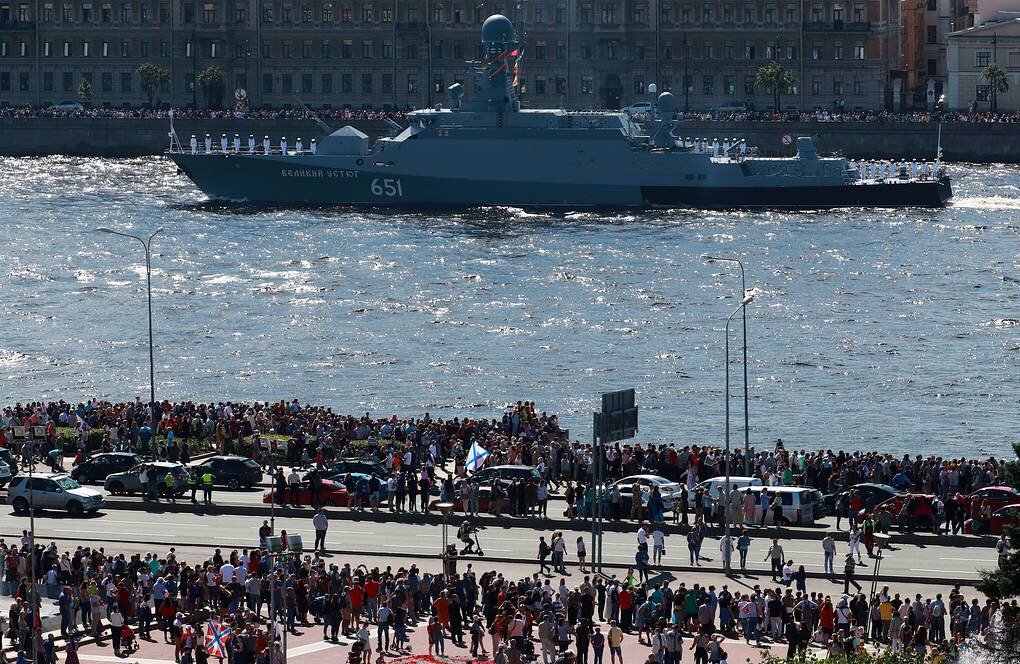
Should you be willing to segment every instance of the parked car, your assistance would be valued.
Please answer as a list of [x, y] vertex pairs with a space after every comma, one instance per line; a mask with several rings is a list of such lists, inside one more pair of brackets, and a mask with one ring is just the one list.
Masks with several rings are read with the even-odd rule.
[[354, 493], [358, 483], [362, 481], [370, 482], [373, 477], [377, 478], [379, 485], [379, 492], [380, 500], [386, 501], [389, 497], [387, 479], [363, 473], [345, 473], [325, 478], [342, 487], [346, 488], [349, 493]]
[[102, 508], [105, 502], [104, 495], [96, 489], [83, 487], [66, 474], [44, 473], [34, 473], [30, 479], [27, 475], [16, 475], [8, 487], [8, 502], [12, 505], [15, 512], [19, 514], [27, 514], [33, 504], [36, 509], [66, 510], [70, 515], [79, 516], [87, 512], [94, 512]]
[[360, 473], [382, 477], [386, 477], [387, 473], [386, 468], [381, 464], [373, 459], [353, 458], [346, 458], [335, 461], [323, 474], [324, 477], [331, 477], [348, 473]]
[[657, 475], [643, 474], [625, 477], [611, 484], [609, 491], [614, 486], [618, 486], [620, 490], [622, 509], [629, 510], [632, 503], [633, 487], [635, 483], [641, 485], [642, 495], [642, 504], [647, 507], [652, 487], [657, 486], [662, 496], [664, 509], [668, 511], [673, 509], [674, 500], [679, 500], [681, 488], [679, 484]]
[[11, 480], [13, 476], [13, 472], [11, 466], [6, 463], [7, 462], [0, 461], [0, 488], [7, 485]]
[[964, 523], [963, 528], [963, 532], [969, 534], [992, 535], [998, 536], [1002, 534], [1007, 526], [1015, 526], [1020, 525], [1020, 504], [1016, 504], [1001, 507], [993, 513], [989, 523], [978, 527], [978, 532], [974, 533], [975, 527], [974, 519], [967, 519]]
[[719, 112], [745, 112], [753, 110], [753, 104], [745, 101], [732, 101], [723, 104], [716, 107], [715, 110]]
[[[720, 491], [726, 486], [726, 480], [725, 476], [717, 476], [701, 482], [695, 487], [707, 493], [711, 497], [717, 500], [720, 495]], [[744, 476], [731, 476], [729, 484], [731, 491], [738, 491], [746, 488], [750, 486], [761, 486], [762, 482], [760, 478]], [[713, 517], [718, 513], [718, 504], [714, 504]]]
[[516, 479], [527, 481], [532, 480], [541, 481], [542, 477], [536, 467], [531, 466], [511, 465], [498, 465], [484, 468], [472, 474], [468, 477], [469, 481], [490, 485], [496, 478], [505, 485], [509, 485]]
[[[348, 490], [341, 484], [330, 480], [323, 480], [319, 498], [322, 505], [329, 507], [347, 507], [349, 500]], [[287, 505], [297, 504], [303, 506], [312, 505], [310, 481], [304, 480], [299, 485], [297, 500], [295, 502], [292, 490], [288, 486], [283, 492], [283, 503]], [[275, 488], [265, 492], [263, 496], [263, 503], [269, 504], [275, 501], [277, 494]]]
[[[903, 531], [919, 530], [931, 530], [934, 516], [933, 503], [935, 496], [931, 494], [915, 493], [901, 493], [877, 505], [874, 511], [889, 510], [892, 516], [893, 524]], [[859, 523], [863, 521], [867, 512], [862, 509], [856, 515], [856, 519]], [[901, 518], [904, 505], [906, 505], [906, 511]]]
[[649, 101], [640, 101], [642, 102], [637, 102], [623, 108], [622, 111], [629, 114], [643, 114], [652, 112], [653, 104]]
[[133, 467], [126, 471], [109, 475], [104, 484], [104, 488], [113, 495], [129, 494], [142, 491], [142, 483], [141, 472], [153, 466], [157, 469], [156, 475], [161, 486], [161, 492], [165, 484], [164, 479], [168, 472], [172, 474], [174, 481], [175, 495], [181, 495], [187, 490], [188, 469], [180, 463], [168, 462], [146, 462]]
[[18, 463], [16, 462], [9, 448], [0, 447], [0, 459], [10, 467], [12, 471], [16, 471], [18, 467]]
[[256, 485], [262, 480], [263, 474], [261, 466], [253, 460], [242, 456], [213, 456], [190, 468], [189, 472], [194, 473], [198, 479], [206, 472], [212, 473], [215, 486], [225, 486], [232, 490], [236, 490], [241, 488], [250, 489]]
[[69, 474], [76, 481], [82, 484], [103, 483], [109, 475], [126, 471], [142, 462], [142, 458], [136, 454], [124, 452], [111, 452], [96, 455], [83, 461], [72, 468]]
[[830, 513], [834, 513], [836, 500], [840, 496], [844, 496], [851, 500], [848, 505], [848, 514], [855, 514], [862, 509], [872, 511], [879, 504], [901, 493], [901, 492], [888, 484], [866, 483], [860, 483], [852, 486], [846, 491], [825, 495], [825, 504]]
[[999, 508], [1007, 505], [1020, 504], [1020, 492], [1013, 488], [1008, 486], [988, 486], [977, 490], [966, 496], [969, 515], [974, 515], [981, 507], [985, 500], [988, 501], [993, 511]]
[[[826, 514], [823, 495], [815, 488], [796, 486], [786, 486], [772, 487], [752, 486], [744, 489], [744, 491], [750, 490], [755, 496], [755, 521], [761, 523], [761, 500], [760, 495], [762, 491], [768, 491], [770, 505], [775, 495], [779, 495], [782, 503], [781, 525], [812, 525]], [[773, 516], [769, 514], [765, 523], [771, 523]]]

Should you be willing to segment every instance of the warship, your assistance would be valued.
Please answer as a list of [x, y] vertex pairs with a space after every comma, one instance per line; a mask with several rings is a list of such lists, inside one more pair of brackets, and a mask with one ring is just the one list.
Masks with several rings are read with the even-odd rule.
[[499, 14], [490, 16], [481, 27], [484, 61], [468, 63], [474, 84], [469, 100], [461, 83], [449, 86], [447, 104], [408, 113], [406, 128], [389, 119], [390, 134], [374, 141], [351, 125], [329, 132], [309, 143], [247, 139], [246, 147], [224, 135], [216, 146], [207, 135], [202, 146], [193, 135], [189, 147], [182, 147], [171, 124], [169, 158], [212, 200], [274, 205], [441, 206], [501, 206], [551, 208], [729, 208], [816, 209], [842, 207], [942, 207], [952, 195], [951, 181], [937, 157], [934, 164], [857, 165], [842, 157], [820, 157], [812, 137], [796, 137], [794, 157], [767, 157], [740, 141], [683, 138], [675, 97], [668, 91], [659, 93], [648, 116], [639, 121], [626, 112], [522, 109], [516, 91], [521, 46], [510, 20]]

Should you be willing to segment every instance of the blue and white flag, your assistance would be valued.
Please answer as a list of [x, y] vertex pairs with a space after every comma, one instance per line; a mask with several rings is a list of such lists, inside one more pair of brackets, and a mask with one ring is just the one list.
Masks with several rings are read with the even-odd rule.
[[485, 460], [488, 456], [489, 452], [480, 446], [477, 442], [473, 442], [469, 451], [466, 464], [466, 467], [469, 472], [475, 472], [483, 467]]

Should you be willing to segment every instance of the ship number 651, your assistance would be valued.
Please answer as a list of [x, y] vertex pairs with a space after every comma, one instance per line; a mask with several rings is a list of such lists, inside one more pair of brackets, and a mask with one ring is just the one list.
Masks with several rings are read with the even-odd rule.
[[385, 179], [376, 178], [371, 181], [370, 190], [374, 196], [399, 197], [403, 197], [402, 186], [400, 179], [383, 178]]

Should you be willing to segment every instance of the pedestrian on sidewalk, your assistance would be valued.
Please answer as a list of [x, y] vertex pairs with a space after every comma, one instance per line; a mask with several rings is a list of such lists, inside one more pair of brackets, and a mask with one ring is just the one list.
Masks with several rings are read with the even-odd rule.
[[835, 540], [831, 532], [827, 532], [821, 543], [823, 551], [824, 572], [834, 576], [834, 560], [836, 548]]
[[741, 529], [736, 545], [739, 553], [741, 571], [746, 573], [746, 563], [749, 550], [751, 543], [751, 539], [745, 530]]
[[854, 585], [857, 590], [861, 590], [861, 586], [854, 578], [857, 564], [854, 559], [853, 553], [848, 553], [845, 558], [844, 563], [844, 594], [848, 594], [850, 584]]
[[687, 533], [687, 540], [690, 560], [690, 564], [700, 566], [700, 556], [701, 536], [699, 528], [695, 527]]
[[586, 560], [586, 549], [583, 537], [579, 536], [576, 540], [576, 549], [580, 572], [585, 572]]
[[315, 539], [313, 547], [313, 551], [317, 551], [326, 552], [325, 541], [328, 525], [328, 519], [323, 508], [319, 508], [314, 516], [312, 520], [315, 533]]
[[721, 561], [724, 569], [729, 573], [731, 566], [731, 561], [734, 544], [732, 536], [724, 534], [721, 538], [719, 546], [721, 554]]
[[202, 476], [203, 501], [205, 505], [212, 505], [212, 500], [213, 485], [215, 479], [213, 474], [207, 469]]
[[771, 560], [772, 581], [778, 581], [777, 577], [781, 574], [785, 555], [783, 548], [779, 543], [778, 539], [774, 538], [764, 560]]
[[661, 526], [656, 526], [651, 535], [653, 546], [653, 564], [657, 566], [661, 565], [663, 557], [665, 554], [665, 546], [664, 541], [665, 535]]
[[848, 544], [850, 555], [856, 554], [858, 564], [863, 565], [860, 549], [861, 537], [861, 533], [859, 528], [856, 523], [851, 522]]

